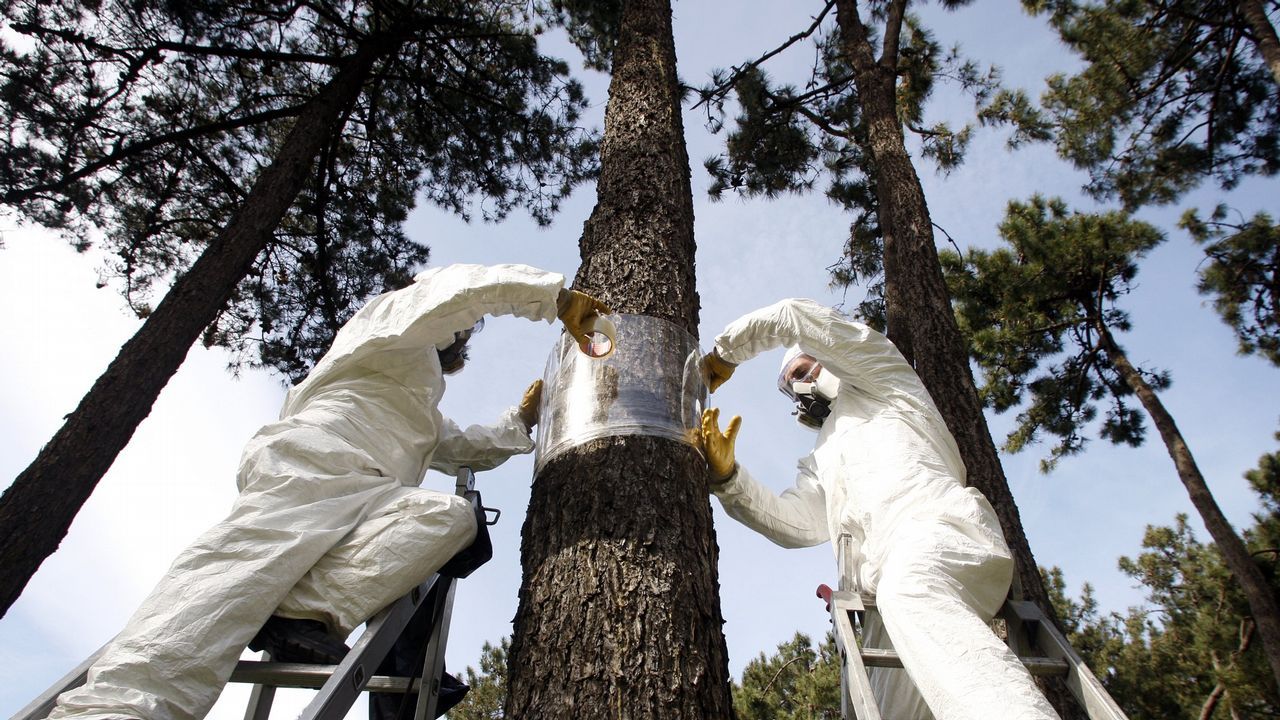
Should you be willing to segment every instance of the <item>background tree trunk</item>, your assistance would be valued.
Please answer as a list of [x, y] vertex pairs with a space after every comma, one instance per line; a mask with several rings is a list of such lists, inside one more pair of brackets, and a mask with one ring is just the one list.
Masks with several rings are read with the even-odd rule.
[[[967, 471], [967, 483], [982, 492], [994, 508], [1015, 562], [1012, 595], [1032, 601], [1061, 628], [1031, 551], [980, 402], [970, 366], [966, 346], [958, 328], [939, 261], [927, 203], [918, 176], [906, 147], [896, 100], [896, 51], [888, 40], [881, 58], [876, 61], [868, 33], [859, 16], [856, 0], [837, 0], [837, 18], [844, 48], [851, 62], [876, 174], [874, 178], [882, 236], [887, 335], [911, 363], [937, 405], [958, 446]], [[1060, 682], [1042, 686], [1059, 713], [1074, 705]], [[885, 36], [898, 37], [894, 22], [900, 23], [905, 13], [906, 0], [896, 0], [889, 10]]]
[[1271, 586], [1243, 540], [1236, 532], [1217, 503], [1176, 423], [1159, 398], [1155, 391], [1128, 359], [1107, 328], [1101, 321], [1095, 319], [1094, 323], [1111, 362], [1138, 397], [1157, 428], [1191, 501], [1222, 556], [1224, 562], [1240, 586], [1247, 601], [1273, 675], [1280, 687], [1280, 605]]
[[[718, 592], [717, 559], [705, 464], [693, 447], [662, 438], [630, 436], [594, 440], [549, 462], [535, 479], [522, 539], [523, 578], [510, 655], [507, 718], [731, 718], [727, 657]], [[698, 299], [695, 287], [692, 200], [676, 73], [669, 0], [635, 0], [624, 4], [606, 115], [597, 203], [579, 241], [583, 261], [573, 286], [602, 298], [618, 311], [661, 317], [697, 335]]]
[[362, 45], [301, 112], [273, 163], [261, 173], [239, 211], [185, 274], [180, 277], [135, 335], [130, 339], [33, 462], [0, 497], [0, 566], [7, 570], [0, 578], [0, 618], [8, 610], [45, 558], [54, 553], [81, 507], [150, 411], [157, 397], [184, 360], [190, 347], [223, 308], [303, 186], [316, 157], [358, 95], [377, 58], [394, 50], [399, 45], [390, 38], [377, 38]]
[[1270, 22], [1267, 15], [1266, 6], [1263, 0], [1238, 0], [1237, 6], [1241, 14], [1245, 19], [1254, 35], [1253, 40], [1277, 84], [1280, 84], [1280, 39], [1275, 28]]
[[928, 208], [919, 179], [907, 150], [896, 110], [895, 72], [872, 59], [866, 33], [858, 17], [855, 0], [839, 0], [837, 7], [847, 53], [854, 58], [855, 78], [877, 172], [875, 179], [883, 241], [887, 334], [920, 375], [957, 442], [968, 473], [969, 484], [979, 489], [994, 506], [1017, 564], [1015, 580], [1021, 594], [1035, 602], [1051, 618], [1053, 610], [1032, 555], [980, 403], [962, 336], [959, 332], [939, 262]]

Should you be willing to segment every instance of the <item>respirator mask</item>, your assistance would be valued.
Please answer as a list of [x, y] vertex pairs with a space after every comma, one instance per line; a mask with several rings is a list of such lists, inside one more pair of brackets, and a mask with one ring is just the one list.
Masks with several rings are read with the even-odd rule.
[[832, 405], [839, 393], [840, 381], [831, 373], [823, 371], [820, 366], [812, 381], [792, 383], [792, 396], [796, 403], [795, 414], [799, 423], [813, 429], [819, 429], [830, 414]]
[[778, 389], [795, 402], [796, 408], [793, 412], [800, 424], [811, 429], [819, 429], [830, 414], [832, 405], [839, 393], [840, 380], [829, 372], [825, 372], [817, 360], [794, 347], [785, 358], [778, 377]]

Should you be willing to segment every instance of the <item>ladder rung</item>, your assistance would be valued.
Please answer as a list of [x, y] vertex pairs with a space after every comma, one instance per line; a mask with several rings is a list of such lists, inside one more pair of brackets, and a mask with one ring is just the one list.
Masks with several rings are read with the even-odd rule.
[[[1019, 658], [1033, 676], [1050, 676], [1055, 675], [1064, 676], [1068, 674], [1069, 666], [1067, 662], [1059, 659], [1044, 657], [1024, 657]], [[863, 648], [860, 653], [864, 663], [867, 667], [902, 668], [902, 662], [896, 651], [884, 649], [870, 648]]]
[[[330, 678], [336, 666], [326, 665], [287, 663], [241, 660], [230, 678], [232, 682], [248, 683], [279, 687], [319, 689]], [[402, 677], [374, 675], [361, 688], [369, 691], [393, 693], [418, 692], [421, 685], [421, 680]]]

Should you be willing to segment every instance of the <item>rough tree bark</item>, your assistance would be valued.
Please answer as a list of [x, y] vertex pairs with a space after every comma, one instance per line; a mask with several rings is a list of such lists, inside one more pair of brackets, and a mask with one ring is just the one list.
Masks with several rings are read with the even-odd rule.
[[1253, 40], [1277, 84], [1280, 84], [1280, 38], [1277, 34], [1276, 28], [1272, 25], [1267, 15], [1266, 3], [1262, 0], [1237, 0], [1237, 8], [1248, 24]]
[[[856, 0], [837, 0], [836, 5], [844, 50], [852, 66], [876, 171], [875, 182], [883, 244], [884, 292], [887, 315], [887, 334], [917, 371], [956, 440], [966, 467], [968, 483], [977, 489], [992, 503], [1015, 561], [1013, 595], [1033, 601], [1047, 617], [1058, 620], [1040, 575], [983, 412], [968, 360], [967, 349], [957, 326], [938, 257], [930, 214], [920, 181], [906, 147], [896, 99], [898, 39], [908, 0], [894, 0], [888, 7], [881, 58], [876, 59], [870, 35], [860, 16]], [[1048, 687], [1049, 698], [1061, 713], [1072, 704], [1061, 688]]]
[[1280, 686], [1280, 604], [1261, 568], [1257, 564], [1244, 541], [1235, 531], [1217, 503], [1176, 423], [1154, 390], [1132, 363], [1101, 320], [1094, 317], [1094, 326], [1111, 363], [1138, 397], [1158, 430], [1190, 499], [1228, 567], [1243, 591], [1274, 678]]
[[[550, 461], [535, 479], [522, 539], [523, 578], [510, 653], [506, 717], [546, 720], [592, 718], [731, 718], [727, 657], [718, 592], [717, 559], [705, 464], [693, 447], [662, 438], [631, 436], [595, 440]], [[597, 203], [579, 241], [583, 261], [573, 286], [598, 296], [620, 312], [658, 316], [697, 334], [699, 300], [695, 288], [692, 199], [676, 75], [670, 0], [635, 0], [624, 3], [606, 114]]]
[[400, 42], [390, 36], [367, 39], [303, 109], [272, 164], [260, 174], [238, 212], [186, 273], [179, 278], [135, 335], [130, 339], [33, 462], [0, 497], [0, 568], [0, 618], [10, 608], [45, 558], [55, 552], [77, 513], [149, 412], [159, 394], [182, 363], [190, 347], [221, 310], [300, 191], [320, 149], [357, 98], [377, 59], [396, 50]]

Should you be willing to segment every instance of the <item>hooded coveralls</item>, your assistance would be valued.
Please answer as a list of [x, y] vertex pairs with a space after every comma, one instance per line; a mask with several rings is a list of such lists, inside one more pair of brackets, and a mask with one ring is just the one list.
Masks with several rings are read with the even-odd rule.
[[416, 487], [429, 467], [451, 474], [462, 466], [485, 470], [534, 447], [515, 407], [507, 410], [495, 426], [461, 429], [437, 410], [445, 385], [435, 347], [489, 314], [553, 321], [563, 276], [518, 265], [493, 266], [456, 265], [424, 271], [410, 287], [376, 297], [347, 323], [309, 376], [288, 393], [279, 421], [263, 427], [247, 444], [238, 472], [239, 496], [229, 516], [187, 547], [89, 672], [86, 684], [62, 695], [50, 718], [143, 718], [147, 720], [185, 720], [204, 717], [216, 700], [243, 649], [270, 615], [323, 621], [341, 637], [426, 578], [474, 539], [476, 528], [472, 507], [461, 497]]
[[855, 549], [852, 567], [863, 590], [875, 593], [883, 623], [919, 695], [899, 670], [885, 670], [872, 680], [885, 718], [929, 718], [929, 707], [940, 719], [1057, 718], [1023, 666], [987, 624], [1002, 603], [1011, 581], [1012, 561], [991, 505], [976, 489], [965, 487], [965, 469], [954, 440], [916, 373], [886, 337], [811, 300], [785, 300], [737, 319], [715, 341], [717, 354], [736, 365], [775, 347], [797, 345], [842, 381], [840, 391], [820, 431], [814, 450], [800, 461], [796, 485], [777, 496], [742, 468], [714, 490], [727, 514], [784, 547], [814, 546], [850, 533]]

